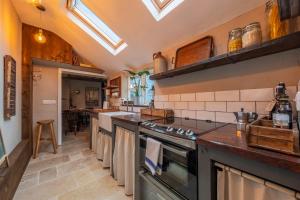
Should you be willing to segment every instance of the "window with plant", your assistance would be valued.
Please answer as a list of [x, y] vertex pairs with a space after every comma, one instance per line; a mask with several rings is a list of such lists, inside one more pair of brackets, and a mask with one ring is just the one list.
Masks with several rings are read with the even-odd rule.
[[136, 71], [125, 70], [127, 71], [129, 75], [128, 84], [128, 99], [132, 101], [134, 101], [135, 105], [147, 105], [150, 103], [154, 96], [154, 85], [153, 81], [149, 79], [150, 75], [152, 72], [152, 70], [145, 70], [134, 72]]

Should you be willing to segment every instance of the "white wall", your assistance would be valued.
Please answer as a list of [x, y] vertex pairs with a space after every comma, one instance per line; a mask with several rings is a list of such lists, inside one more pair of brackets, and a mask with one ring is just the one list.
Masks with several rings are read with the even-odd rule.
[[[0, 0], [0, 129], [1, 129], [4, 142], [7, 153], [9, 154], [21, 140], [21, 77], [21, 63], [22, 25], [20, 20], [14, 8], [9, 0]], [[16, 107], [16, 116], [14, 116], [8, 121], [4, 121], [3, 112], [3, 55], [11, 55], [16, 61], [17, 67], [17, 71], [16, 88], [17, 93], [16, 100], [17, 98]]]
[[[58, 136], [58, 130], [57, 126], [58, 118], [57, 120], [58, 112], [58, 68], [50, 67], [38, 66], [34, 66], [33, 71], [34, 75], [38, 75], [41, 77], [33, 81], [33, 129], [34, 127], [33, 138], [34, 139], [33, 146], [35, 143], [36, 135], [37, 121], [42, 120], [47, 120], [51, 119], [54, 120], [54, 130], [56, 135]], [[45, 100], [55, 101], [49, 104], [49, 102], [45, 102]], [[49, 134], [50, 129], [47, 129]]]

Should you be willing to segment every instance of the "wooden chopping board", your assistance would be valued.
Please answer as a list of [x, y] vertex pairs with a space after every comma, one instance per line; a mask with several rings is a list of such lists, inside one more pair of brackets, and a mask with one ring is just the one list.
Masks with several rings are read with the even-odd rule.
[[192, 64], [208, 59], [213, 56], [213, 39], [210, 35], [200, 39], [196, 41], [182, 47], [178, 49], [176, 53], [175, 64], [175, 68], [178, 68]]

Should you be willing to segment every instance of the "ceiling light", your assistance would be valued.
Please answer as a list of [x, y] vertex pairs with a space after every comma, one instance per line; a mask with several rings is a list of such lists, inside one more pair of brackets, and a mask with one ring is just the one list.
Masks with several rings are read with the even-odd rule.
[[43, 35], [43, 30], [40, 28], [38, 31], [38, 33], [34, 34], [34, 38], [38, 43], [42, 44], [46, 43], [47, 40], [44, 34]]
[[[38, 31], [35, 35], [34, 33], [34, 37], [35, 41], [41, 44], [47, 43], [46, 42], [47, 40], [45, 34], [44, 36], [43, 31], [40, 27]], [[42, 4], [41, 0], [39, 0], [35, 1], [36, 4], [35, 5], [38, 10], [39, 10], [40, 14], [40, 21], [42, 21], [42, 12], [46, 11], [46, 9]]]
[[185, 0], [142, 0], [145, 5], [152, 15], [157, 21], [159, 21], [167, 15], [184, 1]]

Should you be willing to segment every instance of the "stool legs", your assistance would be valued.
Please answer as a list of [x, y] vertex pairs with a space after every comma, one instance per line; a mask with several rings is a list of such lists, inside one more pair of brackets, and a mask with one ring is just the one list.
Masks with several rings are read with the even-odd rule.
[[42, 131], [42, 125], [39, 125], [38, 123], [38, 129], [36, 141], [35, 151], [34, 154], [34, 158], [36, 158], [39, 150], [40, 140], [41, 135]]
[[54, 152], [56, 155], [57, 151], [56, 152], [57, 147], [56, 138], [54, 130], [53, 123], [50, 124], [51, 134], [52, 144], [53, 146]]
[[34, 154], [34, 160], [37, 157], [39, 150], [40, 143], [42, 131], [43, 125], [48, 125], [50, 129], [50, 133], [52, 145], [53, 145], [54, 153], [55, 155], [57, 152], [57, 145], [55, 133], [54, 129], [53, 122], [45, 124], [38, 124], [37, 127], [37, 131], [36, 144]]

